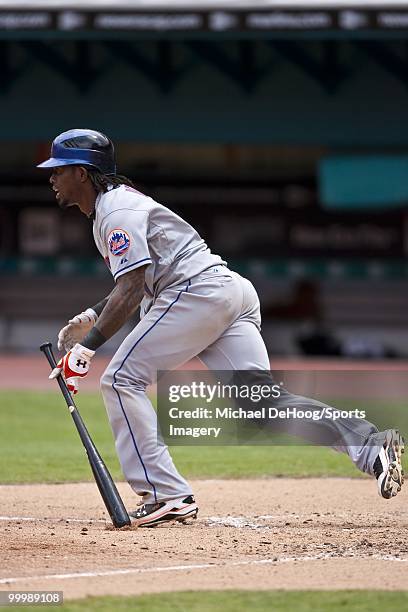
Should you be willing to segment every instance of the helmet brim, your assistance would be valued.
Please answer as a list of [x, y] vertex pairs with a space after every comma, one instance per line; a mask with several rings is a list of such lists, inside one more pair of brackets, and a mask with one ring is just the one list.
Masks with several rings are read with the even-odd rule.
[[54, 158], [52, 157], [36, 166], [38, 168], [51, 168], [70, 165], [79, 165], [96, 167], [95, 165], [90, 163], [89, 160], [73, 159], [68, 159]]

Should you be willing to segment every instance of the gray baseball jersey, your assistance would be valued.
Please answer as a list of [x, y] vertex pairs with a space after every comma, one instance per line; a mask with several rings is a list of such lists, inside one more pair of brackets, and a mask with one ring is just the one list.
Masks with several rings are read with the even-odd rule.
[[145, 273], [145, 292], [150, 297], [157, 296], [164, 287], [174, 286], [217, 264], [225, 264], [219, 256], [212, 254], [209, 248], [193, 227], [172, 211], [145, 195], [125, 185], [121, 186], [98, 196], [95, 207], [94, 236], [97, 247], [108, 265], [115, 280], [128, 271], [149, 263]]

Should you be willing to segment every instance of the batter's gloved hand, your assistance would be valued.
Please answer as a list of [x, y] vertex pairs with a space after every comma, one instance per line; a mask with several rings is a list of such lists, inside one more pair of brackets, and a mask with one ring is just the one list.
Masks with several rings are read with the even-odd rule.
[[54, 368], [49, 376], [50, 379], [55, 379], [61, 373], [65, 379], [68, 389], [74, 394], [78, 393], [79, 380], [87, 375], [90, 365], [91, 359], [96, 352], [76, 343], [75, 346], [63, 357], [59, 361], [55, 369]]
[[88, 308], [83, 312], [75, 316], [69, 320], [67, 325], [61, 329], [58, 335], [58, 350], [70, 351], [75, 344], [82, 341], [95, 324], [98, 318], [97, 313], [92, 308]]

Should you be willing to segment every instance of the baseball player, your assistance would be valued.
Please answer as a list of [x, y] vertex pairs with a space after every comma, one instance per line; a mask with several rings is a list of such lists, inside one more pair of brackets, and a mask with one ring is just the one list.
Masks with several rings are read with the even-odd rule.
[[[51, 157], [37, 167], [52, 169], [50, 182], [60, 208], [76, 206], [92, 221], [95, 242], [116, 283], [109, 296], [75, 316], [58, 333], [58, 347], [66, 352], [51, 375], [55, 378], [61, 371], [70, 390], [77, 393], [79, 380], [87, 375], [95, 351], [125, 324], [140, 306], [140, 321], [121, 344], [102, 377], [101, 388], [123, 473], [132, 488], [142, 499], [137, 510], [130, 514], [140, 527], [197, 516], [198, 508], [189, 484], [175, 468], [166, 445], [158, 439], [156, 414], [146, 394], [146, 387], [156, 380], [158, 370], [172, 370], [197, 355], [210, 370], [269, 372], [269, 357], [260, 333], [260, 310], [258, 297], [252, 283], [229, 269], [220, 256], [213, 254], [193, 227], [169, 209], [138, 191], [130, 180], [116, 173], [113, 143], [104, 134], [88, 129], [72, 129], [57, 136], [52, 144]], [[377, 477], [379, 494], [388, 499], [400, 491], [403, 480], [401, 461], [404, 440], [396, 430], [379, 431], [365, 420], [340, 420], [323, 423], [313, 422], [295, 432], [313, 441], [319, 436], [322, 427], [333, 435], [333, 440], [346, 440], [351, 427], [357, 433], [359, 444], [332, 443], [336, 449], [347, 453], [358, 469]], [[303, 409], [325, 409], [325, 404], [283, 391], [280, 400], [280, 407], [296, 406]]]

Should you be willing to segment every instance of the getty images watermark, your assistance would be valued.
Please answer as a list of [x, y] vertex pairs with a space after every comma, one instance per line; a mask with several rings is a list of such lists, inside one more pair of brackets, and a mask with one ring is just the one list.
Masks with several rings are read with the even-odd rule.
[[311, 443], [321, 445], [352, 444], [355, 435], [355, 444], [361, 443], [361, 426], [366, 418], [366, 409], [364, 405], [349, 407], [333, 406], [317, 398], [295, 394], [288, 390], [286, 382], [275, 382], [271, 372], [249, 371], [229, 372], [185, 371], [181, 372], [161, 372], [158, 381], [158, 407], [159, 435], [168, 444], [174, 445], [205, 444], [266, 444], [287, 443], [289, 436], [297, 438], [297, 444]]
[[[300, 409], [296, 407], [287, 407], [283, 408], [263, 406], [257, 409], [222, 407], [217, 407], [213, 409], [198, 407], [191, 409], [180, 408], [178, 405], [169, 408], [169, 419], [303, 419], [320, 420], [327, 419], [335, 421], [339, 419], [366, 419], [366, 411], [357, 409], [351, 410], [341, 410], [326, 406], [319, 409]], [[250, 387], [246, 385], [229, 385], [218, 382], [214, 384], [193, 381], [189, 384], [177, 385], [171, 385], [169, 389], [169, 402], [178, 404], [181, 399], [197, 399], [207, 403], [222, 399], [228, 399], [232, 400], [247, 399], [257, 403], [264, 399], [279, 399], [281, 395], [281, 387], [283, 383], [271, 385], [254, 385]]]

